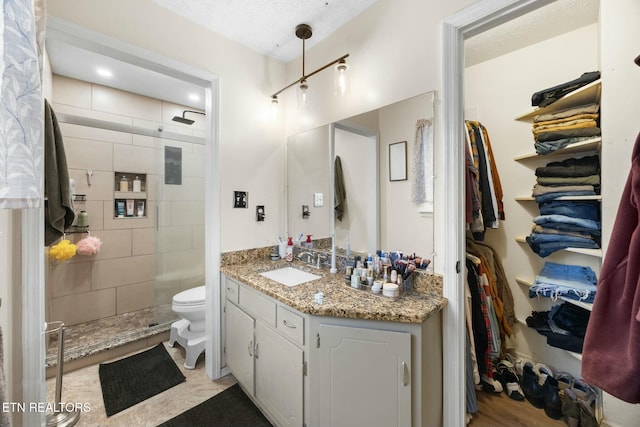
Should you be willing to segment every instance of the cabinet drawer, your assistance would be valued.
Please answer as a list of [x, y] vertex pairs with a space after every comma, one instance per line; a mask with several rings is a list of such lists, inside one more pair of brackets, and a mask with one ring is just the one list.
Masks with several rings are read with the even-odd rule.
[[225, 281], [225, 298], [230, 301], [238, 305], [239, 285], [235, 282], [234, 282], [228, 278]]
[[271, 301], [257, 292], [250, 289], [244, 286], [239, 288], [239, 306], [255, 318], [263, 321], [268, 325], [275, 328], [276, 322], [276, 306], [275, 302]]
[[304, 318], [301, 316], [281, 306], [277, 306], [277, 330], [283, 335], [289, 338], [300, 345], [304, 345]]

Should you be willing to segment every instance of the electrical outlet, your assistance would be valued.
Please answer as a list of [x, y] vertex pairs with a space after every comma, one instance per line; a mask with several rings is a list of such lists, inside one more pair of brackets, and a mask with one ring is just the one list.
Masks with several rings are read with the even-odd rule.
[[313, 206], [316, 207], [322, 207], [323, 205], [323, 193], [314, 193], [314, 202]]
[[248, 206], [248, 192], [244, 191], [234, 191], [234, 202], [233, 207], [236, 208], [247, 208]]
[[256, 221], [258, 221], [260, 222], [265, 220], [265, 209], [264, 205], [257, 205], [256, 208]]

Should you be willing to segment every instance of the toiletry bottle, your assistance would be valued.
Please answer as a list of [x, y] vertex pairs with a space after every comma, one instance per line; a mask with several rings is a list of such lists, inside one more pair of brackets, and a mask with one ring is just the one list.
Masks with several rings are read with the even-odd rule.
[[119, 191], [124, 192], [130, 191], [128, 189], [128, 180], [125, 175], [123, 175], [120, 181], [119, 187]]
[[313, 235], [308, 234], [307, 237], [305, 244], [306, 248], [311, 249], [313, 248], [313, 243], [311, 239], [311, 236]]
[[85, 210], [81, 210], [78, 215], [76, 225], [81, 228], [85, 228], [89, 226], [88, 216], [87, 212]]
[[288, 237], [288, 242], [286, 250], [286, 254], [285, 256], [287, 261], [291, 262], [292, 260], [293, 262], [293, 241], [292, 237]]
[[133, 181], [133, 192], [141, 192], [141, 181], [137, 175]]

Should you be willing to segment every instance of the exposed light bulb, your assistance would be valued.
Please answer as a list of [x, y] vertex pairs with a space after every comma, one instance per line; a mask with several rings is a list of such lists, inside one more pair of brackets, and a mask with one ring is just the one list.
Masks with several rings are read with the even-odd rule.
[[270, 106], [271, 118], [275, 121], [278, 117], [278, 99], [276, 95], [275, 95], [271, 97]]
[[335, 94], [339, 96], [343, 96], [348, 93], [349, 89], [349, 75], [348, 71], [349, 67], [346, 63], [344, 59], [341, 59], [338, 63], [335, 68]]
[[298, 87], [298, 109], [306, 109], [309, 105], [309, 86], [306, 79], [302, 79]]

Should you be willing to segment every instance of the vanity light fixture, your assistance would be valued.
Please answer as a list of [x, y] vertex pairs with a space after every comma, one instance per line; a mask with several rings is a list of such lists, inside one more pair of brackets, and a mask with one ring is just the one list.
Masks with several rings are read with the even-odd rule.
[[336, 72], [335, 82], [336, 88], [336, 94], [343, 95], [348, 91], [348, 67], [346, 63], [346, 59], [350, 54], [346, 54], [327, 64], [307, 74], [305, 72], [305, 40], [309, 39], [312, 35], [312, 28], [307, 24], [299, 24], [295, 30], [295, 35], [302, 40], [302, 76], [295, 81], [276, 92], [271, 97], [272, 108], [278, 105], [278, 95], [290, 87], [297, 86], [297, 91], [298, 107], [302, 109], [308, 106], [309, 102], [309, 87], [308, 78], [336, 64], [335, 70]]

